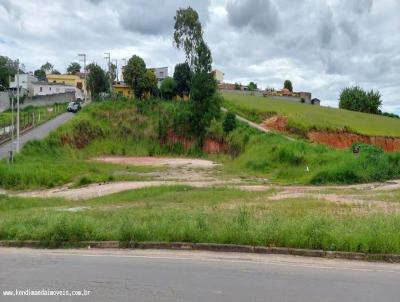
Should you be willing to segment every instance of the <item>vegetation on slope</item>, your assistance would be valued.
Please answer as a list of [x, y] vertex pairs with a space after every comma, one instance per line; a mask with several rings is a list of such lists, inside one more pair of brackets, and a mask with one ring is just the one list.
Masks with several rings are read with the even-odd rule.
[[314, 106], [282, 100], [276, 100], [268, 98], [253, 96], [245, 96], [237, 94], [225, 93], [224, 98], [223, 105], [230, 110], [235, 112], [255, 122], [260, 123], [266, 119], [274, 115], [282, 115], [288, 117], [289, 127], [298, 129], [305, 132], [311, 129], [326, 130], [343, 130], [359, 134], [374, 136], [385, 136], [400, 137], [400, 119], [376, 115], [333, 108]]
[[84, 184], [95, 182], [118, 180], [137, 179], [133, 176], [121, 176], [130, 173], [119, 173], [123, 170], [131, 173], [150, 170], [150, 168], [121, 166], [89, 161], [92, 157], [103, 155], [133, 155], [146, 156], [167, 155], [199, 157], [207, 157], [223, 163], [221, 171], [232, 176], [238, 175], [250, 180], [256, 177], [267, 178], [274, 182], [293, 184], [310, 183], [317, 184], [356, 183], [387, 180], [400, 177], [400, 153], [384, 154], [381, 149], [365, 145], [357, 157], [349, 150], [337, 150], [321, 145], [314, 145], [302, 140], [290, 141], [279, 134], [263, 134], [242, 124], [227, 133], [224, 129], [224, 116], [212, 121], [211, 125], [207, 130], [206, 137], [225, 143], [228, 147], [228, 154], [208, 155], [203, 153], [200, 142], [187, 149], [182, 142], [168, 142], [167, 138], [170, 130], [179, 137], [188, 138], [196, 142], [196, 136], [189, 134], [188, 120], [191, 116], [187, 103], [154, 100], [138, 101], [119, 100], [94, 103], [87, 106], [70, 121], [59, 128], [42, 141], [33, 141], [25, 145], [21, 153], [15, 157], [15, 162], [12, 166], [4, 160], [0, 163], [0, 187], [17, 189], [59, 186], [67, 183]]

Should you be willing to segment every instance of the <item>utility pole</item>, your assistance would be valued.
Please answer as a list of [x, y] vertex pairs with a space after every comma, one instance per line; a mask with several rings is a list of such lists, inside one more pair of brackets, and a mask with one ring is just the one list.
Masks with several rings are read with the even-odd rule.
[[118, 82], [119, 81], [118, 68], [118, 60], [116, 59], [113, 61], [115, 62], [116, 70], [116, 81]]
[[[11, 129], [10, 127], [11, 133], [11, 147], [10, 154], [11, 161], [12, 163], [12, 159], [14, 150], [15, 141], [14, 143], [14, 134], [15, 130], [14, 119], [14, 94], [12, 93], [10, 87], [9, 89], [9, 95], [11, 98]], [[11, 76], [9, 76], [9, 83], [11, 83]]]
[[20, 99], [19, 74], [20, 73], [19, 68], [19, 60], [17, 60], [17, 99], [17, 137], [16, 148], [16, 152], [19, 153], [20, 145], [20, 104], [19, 99]]
[[126, 68], [127, 63], [127, 59], [125, 58], [124, 58], [121, 60], [125, 63], [122, 65], [121, 72], [121, 80], [124, 81], [123, 73], [125, 66]]
[[87, 99], [87, 80], [86, 63], [86, 54], [84, 53], [80, 54], [78, 54], [78, 57], [83, 58], [84, 66], [84, 77], [85, 81], [84, 90], [84, 102], [86, 105]]
[[108, 62], [109, 79], [110, 83], [110, 97], [112, 94], [112, 84], [111, 67], [111, 59], [110, 54], [108, 51], [107, 53], [103, 53], [105, 54], [105, 58]]

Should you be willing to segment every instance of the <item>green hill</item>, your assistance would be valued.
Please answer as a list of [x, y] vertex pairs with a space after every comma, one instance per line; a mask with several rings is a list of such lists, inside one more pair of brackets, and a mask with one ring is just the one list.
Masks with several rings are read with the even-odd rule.
[[263, 97], [238, 95], [233, 93], [224, 93], [224, 106], [229, 109], [255, 122], [261, 123], [265, 119], [274, 115], [282, 115], [287, 117], [289, 126], [306, 131], [311, 129], [326, 130], [346, 130], [349, 132], [371, 136], [383, 136], [400, 137], [400, 119], [345, 110], [319, 106], [313, 106], [289, 101], [272, 99]]

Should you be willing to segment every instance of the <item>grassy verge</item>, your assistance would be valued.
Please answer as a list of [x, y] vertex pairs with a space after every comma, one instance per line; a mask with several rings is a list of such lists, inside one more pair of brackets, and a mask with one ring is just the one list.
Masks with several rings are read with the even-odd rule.
[[253, 96], [248, 96], [225, 93], [223, 105], [229, 109], [255, 122], [260, 123], [267, 118], [278, 114], [288, 117], [289, 127], [305, 131], [312, 129], [325, 130], [345, 130], [360, 134], [372, 136], [385, 136], [400, 137], [400, 119], [375, 115], [319, 106], [315, 106], [282, 100], [276, 100], [268, 98]]
[[[35, 107], [31, 106], [24, 108], [20, 108], [20, 114], [21, 124], [25, 119], [28, 123], [28, 115], [31, 122], [34, 114], [36, 123], [42, 123], [57, 115], [65, 112], [66, 108], [66, 104], [61, 103], [52, 105]], [[12, 120], [12, 114], [11, 110], [9, 110], [0, 113], [0, 125], [5, 125], [7, 126], [11, 124]], [[54, 110], [51, 112], [49, 112], [48, 109], [50, 107]], [[16, 118], [16, 113], [14, 111], [14, 122]], [[40, 121], [38, 120], [40, 115]]]
[[[192, 242], [227, 243], [331, 250], [376, 253], [400, 253], [400, 215], [381, 212], [379, 209], [366, 211], [349, 205], [302, 199], [268, 202], [268, 193], [245, 192], [228, 189], [197, 189], [186, 187], [159, 187], [126, 192], [86, 201], [24, 199], [4, 196], [0, 196], [0, 240], [41, 240], [45, 246], [57, 247], [61, 242], [69, 242], [72, 246], [75, 242], [84, 240], [153, 241], [171, 242], [175, 241]], [[80, 212], [67, 211], [80, 208]]]

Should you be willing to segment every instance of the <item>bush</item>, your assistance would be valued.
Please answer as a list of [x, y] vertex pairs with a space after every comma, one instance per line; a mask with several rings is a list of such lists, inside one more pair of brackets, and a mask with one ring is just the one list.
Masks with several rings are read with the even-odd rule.
[[161, 96], [164, 98], [168, 99], [172, 99], [176, 94], [177, 82], [172, 78], [169, 77], [167, 78], [161, 82], [160, 91]]
[[225, 133], [228, 133], [235, 129], [237, 125], [236, 124], [236, 115], [232, 112], [228, 112], [225, 117], [223, 124], [223, 129]]
[[303, 155], [299, 154], [292, 149], [294, 148], [279, 147], [275, 156], [277, 160], [281, 162], [290, 164], [296, 166], [298, 166], [306, 161]]
[[229, 153], [232, 157], [236, 157], [245, 150], [245, 147], [249, 139], [249, 137], [246, 132], [241, 130], [242, 129], [237, 129], [233, 131], [228, 135]]
[[222, 125], [221, 122], [215, 119], [214, 118], [211, 122], [210, 126], [207, 129], [207, 137], [214, 139], [218, 141], [223, 141], [224, 139], [224, 130]]

